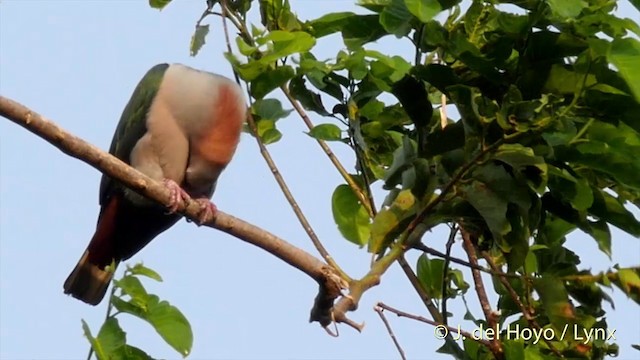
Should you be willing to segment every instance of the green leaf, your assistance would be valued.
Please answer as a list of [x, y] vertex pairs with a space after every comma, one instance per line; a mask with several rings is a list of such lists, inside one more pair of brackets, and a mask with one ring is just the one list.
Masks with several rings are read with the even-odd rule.
[[392, 189], [401, 181], [402, 173], [411, 166], [416, 157], [415, 145], [408, 136], [404, 136], [402, 146], [398, 147], [393, 153], [393, 161], [391, 166], [387, 170], [385, 174], [385, 182], [384, 189]]
[[148, 294], [139, 279], [135, 276], [127, 275], [120, 279], [114, 281], [115, 286], [116, 286], [122, 290], [123, 294], [130, 296], [132, 303], [139, 305], [145, 304], [148, 300]]
[[593, 190], [594, 198], [593, 205], [588, 209], [589, 213], [607, 222], [636, 237], [640, 237], [640, 223], [630, 211], [626, 209], [620, 201], [604, 191], [594, 188]]
[[264, 39], [273, 42], [273, 47], [272, 52], [268, 55], [261, 59], [261, 61], [273, 61], [297, 53], [307, 52], [314, 46], [316, 41], [314, 37], [307, 33], [300, 31], [292, 32], [276, 30], [269, 33]]
[[524, 346], [524, 342], [520, 339], [514, 338], [516, 339], [506, 339], [503, 341], [504, 357], [506, 359], [525, 359]]
[[160, 301], [156, 295], [149, 294], [143, 303], [138, 303], [128, 302], [116, 297], [112, 298], [112, 302], [115, 308], [120, 312], [130, 314], [148, 322], [153, 326], [156, 331], [167, 343], [184, 357], [190, 353], [193, 342], [193, 335], [191, 327], [188, 321], [184, 316], [177, 308], [166, 301]]
[[614, 283], [623, 291], [633, 300], [640, 305], [640, 268], [622, 268], [618, 270], [618, 273]]
[[284, 110], [281, 103], [278, 99], [261, 99], [256, 101], [255, 101], [252, 107], [253, 113], [258, 116], [262, 119], [270, 120], [274, 122], [280, 119], [284, 118], [290, 114], [294, 110]]
[[576, 89], [592, 87], [594, 85], [598, 82], [595, 75], [582, 73], [575, 71], [564, 65], [553, 64], [544, 87], [544, 90], [550, 92], [561, 94], [575, 94]]
[[551, 9], [552, 13], [562, 18], [574, 18], [578, 16], [584, 8], [589, 5], [585, 1], [581, 0], [547, 0], [547, 3]]
[[367, 211], [361, 203], [356, 195], [349, 186], [344, 184], [338, 186], [334, 191], [332, 198], [332, 211], [335, 222], [341, 234], [349, 241], [357, 245], [362, 246], [366, 243], [370, 235], [370, 231], [369, 227], [370, 221]]
[[257, 122], [258, 134], [265, 145], [277, 142], [282, 138], [282, 133], [275, 128], [275, 123], [270, 120], [261, 120]]
[[236, 36], [236, 44], [240, 53], [245, 56], [249, 57], [256, 53], [257, 50], [258, 52], [258, 48], [250, 45], [247, 43], [245, 41], [242, 37], [238, 36], [237, 38]]
[[325, 108], [322, 102], [322, 97], [318, 94], [311, 91], [305, 86], [305, 81], [301, 76], [297, 76], [290, 81], [288, 85], [290, 93], [294, 98], [300, 102], [305, 109], [313, 111], [321, 115], [326, 116], [331, 115]]
[[575, 318], [573, 307], [569, 301], [568, 294], [562, 281], [554, 277], [545, 275], [540, 278], [534, 279], [534, 286], [539, 295], [543, 305], [542, 309], [549, 318], [551, 322], [557, 329], [561, 329]]
[[566, 169], [560, 169], [550, 165], [549, 172], [551, 176], [549, 180], [549, 188], [556, 194], [570, 203], [575, 210], [582, 211], [586, 210], [592, 206], [594, 198], [592, 190], [587, 180], [583, 178], [576, 178]]
[[290, 5], [288, 0], [259, 0], [262, 24], [269, 30], [274, 30], [278, 29], [294, 31], [300, 29], [300, 23], [296, 16], [291, 12]]
[[481, 214], [495, 238], [500, 238], [510, 230], [510, 224], [506, 217], [507, 207], [508, 204], [506, 200], [499, 197], [490, 189], [485, 184], [475, 181], [470, 185], [464, 187], [464, 191], [465, 197], [474, 208]]
[[159, 301], [158, 297], [150, 294], [149, 299], [148, 308], [145, 320], [149, 322], [166, 342], [184, 357], [190, 354], [193, 343], [193, 335], [191, 327], [187, 319], [177, 308], [166, 301]]
[[442, 286], [444, 270], [444, 259], [430, 259], [424, 254], [418, 258], [416, 275], [427, 292], [432, 298], [439, 299], [443, 298], [442, 290]]
[[390, 207], [382, 210], [376, 215], [370, 228], [371, 234], [369, 241], [368, 251], [375, 254], [383, 252], [391, 243], [406, 227], [412, 219], [416, 211], [416, 199], [409, 189], [400, 191]]
[[365, 8], [371, 11], [376, 12], [378, 13], [383, 11], [385, 7], [386, 6], [392, 1], [390, 0], [357, 0], [356, 4]]
[[509, 221], [509, 216], [507, 216], [507, 208], [510, 203], [517, 205], [521, 214], [527, 213], [531, 205], [531, 201], [529, 193], [525, 185], [519, 182], [514, 178], [501, 166], [494, 163], [489, 163], [473, 171], [474, 180], [468, 184], [460, 187], [464, 194], [464, 198], [477, 210], [484, 219], [495, 239], [499, 240], [513, 229]]
[[435, 0], [404, 0], [407, 8], [412, 14], [418, 18], [421, 22], [426, 23], [443, 10], [439, 2]]
[[195, 57], [206, 42], [206, 37], [209, 32], [209, 25], [197, 25], [194, 33], [191, 38], [190, 45], [190, 56]]
[[342, 28], [342, 35], [345, 46], [350, 50], [356, 50], [362, 47], [364, 44], [375, 41], [388, 34], [379, 22], [379, 15], [361, 15], [353, 18]]
[[618, 123], [617, 126], [600, 121], [593, 121], [586, 132], [586, 138], [572, 141], [571, 146], [557, 146], [553, 148], [558, 161], [573, 162], [608, 174], [619, 183], [634, 189], [640, 189], [640, 177], [636, 175], [640, 172], [640, 157], [634, 155], [640, 152], [640, 135], [623, 123]]
[[342, 131], [338, 126], [334, 124], [326, 123], [327, 124], [322, 124], [314, 126], [307, 135], [319, 140], [330, 141], [342, 141]]
[[265, 71], [271, 67], [271, 63], [266, 62], [251, 60], [247, 63], [241, 63], [233, 54], [229, 53], [225, 53], [224, 55], [227, 60], [231, 63], [234, 69], [242, 79], [249, 82], [255, 79]]
[[251, 94], [256, 100], [261, 99], [275, 89], [287, 83], [286, 82], [295, 76], [295, 72], [291, 66], [281, 66], [276, 68], [267, 70], [255, 78], [250, 84], [250, 88]]
[[614, 39], [612, 42], [607, 56], [609, 60], [618, 70], [620, 74], [625, 80], [635, 96], [636, 101], [640, 102], [640, 69], [638, 65], [640, 62], [640, 43], [637, 39], [629, 38], [625, 38], [623, 39]]
[[150, 7], [161, 10], [169, 4], [172, 0], [149, 0], [149, 3]]
[[115, 309], [120, 312], [127, 313], [141, 317], [145, 310], [144, 307], [143, 309], [144, 304], [135, 304], [129, 301], [124, 301], [121, 297], [113, 295], [110, 300]]
[[150, 278], [159, 282], [163, 281], [161, 276], [155, 271], [147, 267], [145, 267], [142, 263], [138, 263], [131, 267], [127, 266], [127, 271], [132, 275], [139, 275], [144, 276]]
[[320, 17], [309, 22], [305, 25], [309, 28], [305, 29], [317, 38], [320, 38], [342, 30], [352, 19], [358, 16], [352, 12], [333, 12]]
[[523, 146], [520, 144], [504, 144], [499, 147], [494, 156], [495, 159], [503, 162], [511, 166], [512, 168], [525, 174], [532, 185], [532, 188], [541, 193], [543, 192], [547, 182], [547, 165], [543, 157], [535, 155], [533, 149]]
[[391, 0], [389, 4], [384, 9], [380, 15], [380, 23], [386, 31], [393, 34], [399, 38], [408, 34], [411, 29], [411, 21], [413, 17], [406, 6], [404, 0]]
[[88, 340], [92, 348], [96, 355], [99, 360], [106, 360], [109, 358], [105, 352], [100, 343], [97, 339], [92, 336], [90, 329], [87, 323], [83, 320], [81, 320], [82, 324], [83, 332], [85, 336]]
[[125, 344], [118, 355], [118, 356], [113, 359], [141, 360], [152, 360], [154, 359], [142, 350], [136, 347], [129, 345]]
[[114, 317], [109, 317], [102, 326], [97, 336], [96, 340], [100, 343], [101, 347], [108, 359], [115, 357], [113, 355], [123, 350], [126, 343], [126, 335], [119, 325], [118, 320]]

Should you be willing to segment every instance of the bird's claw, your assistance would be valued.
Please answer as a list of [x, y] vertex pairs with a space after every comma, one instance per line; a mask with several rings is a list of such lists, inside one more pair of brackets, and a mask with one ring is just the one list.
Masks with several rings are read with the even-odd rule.
[[190, 201], [195, 201], [200, 208], [196, 222], [199, 226], [205, 223], [214, 216], [217, 211], [217, 208], [208, 198], [204, 197], [196, 199], [192, 199], [187, 192], [180, 187], [175, 181], [168, 179], [164, 179], [163, 182], [170, 192], [170, 202], [167, 208], [169, 214], [174, 214], [178, 209], [181, 202], [185, 202], [187, 206]]
[[176, 182], [170, 179], [164, 179], [163, 184], [169, 189], [170, 193], [170, 202], [168, 206], [167, 206], [169, 214], [174, 214], [178, 209], [181, 202], [187, 202], [191, 199], [187, 192], [182, 189]]
[[200, 207], [197, 220], [197, 225], [201, 225], [205, 223], [214, 216], [217, 211], [217, 207], [207, 198], [199, 198], [194, 200]]

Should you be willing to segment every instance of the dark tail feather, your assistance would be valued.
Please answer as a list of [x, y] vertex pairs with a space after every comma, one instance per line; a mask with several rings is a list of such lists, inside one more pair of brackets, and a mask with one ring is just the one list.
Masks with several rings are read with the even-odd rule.
[[64, 293], [72, 295], [75, 298], [92, 305], [98, 305], [104, 297], [113, 276], [114, 269], [109, 268], [103, 269], [96, 265], [92, 264], [88, 261], [88, 253], [86, 250], [74, 269], [64, 283]]
[[64, 292], [88, 304], [95, 305], [101, 302], [112, 278], [115, 268], [119, 262], [128, 259], [135, 254], [160, 233], [167, 229], [180, 219], [180, 215], [166, 215], [164, 208], [157, 206], [137, 206], [125, 200], [119, 196], [114, 196], [102, 207], [96, 230], [86, 250], [76, 266], [64, 283]]

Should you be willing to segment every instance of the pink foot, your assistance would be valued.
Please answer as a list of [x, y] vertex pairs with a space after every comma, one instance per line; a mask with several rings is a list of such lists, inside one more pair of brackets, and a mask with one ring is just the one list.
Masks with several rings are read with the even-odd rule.
[[197, 221], [198, 225], [201, 225], [213, 218], [218, 209], [208, 198], [204, 197], [193, 200], [200, 206], [199, 216]]
[[189, 195], [174, 181], [169, 179], [164, 179], [163, 184], [169, 189], [170, 193], [170, 203], [168, 207], [168, 213], [171, 214], [175, 213], [178, 209], [180, 202], [187, 202], [191, 199]]

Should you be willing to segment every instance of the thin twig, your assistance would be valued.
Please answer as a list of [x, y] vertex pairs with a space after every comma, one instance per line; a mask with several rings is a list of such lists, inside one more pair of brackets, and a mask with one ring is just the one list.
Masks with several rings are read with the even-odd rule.
[[[405, 274], [423, 302], [423, 303], [429, 312], [432, 318], [438, 323], [443, 323], [443, 317], [434, 304], [431, 296], [427, 292], [422, 285], [410, 266], [407, 262], [403, 255], [397, 261]], [[463, 351], [455, 341], [449, 332], [444, 339], [452, 346], [455, 347], [455, 352], [463, 353]]]
[[[493, 271], [499, 275], [497, 276], [499, 280], [505, 287], [515, 304], [519, 307], [524, 317], [528, 322], [531, 327], [540, 330], [540, 325], [536, 321], [533, 315], [523, 303], [518, 295], [507, 279], [504, 272], [497, 266], [488, 252], [484, 251], [480, 253]], [[549, 348], [555, 355], [563, 359], [564, 357], [561, 352], [557, 350], [548, 338], [542, 337]]]
[[490, 347], [490, 342], [478, 336], [475, 336], [471, 333], [467, 331], [454, 327], [445, 325], [417, 315], [412, 314], [399, 310], [380, 302], [378, 302], [376, 306], [393, 313], [400, 317], [404, 317], [421, 322], [438, 327], [436, 330], [446, 328], [449, 333], [453, 332], [458, 334], [466, 338], [471, 339], [488, 347]]
[[406, 276], [416, 291], [434, 320], [438, 322], [443, 322], [443, 318], [442, 314], [438, 311], [437, 307], [433, 303], [433, 299], [427, 292], [422, 285], [410, 266], [407, 262], [403, 255], [398, 260], [398, 262]]
[[441, 305], [443, 318], [443, 322], [446, 326], [448, 324], [448, 320], [447, 303], [448, 298], [447, 294], [449, 273], [449, 269], [451, 258], [450, 254], [453, 245], [455, 241], [455, 237], [458, 231], [458, 227], [454, 224], [450, 231], [450, 232], [446, 246], [446, 257], [444, 261], [443, 267], [442, 290], [442, 301]]
[[[500, 275], [491, 270], [484, 267], [480, 265], [474, 265], [464, 260], [451, 256], [447, 256], [447, 254], [441, 252], [433, 248], [429, 247], [422, 243], [413, 243], [412, 247], [425, 253], [440, 257], [444, 259], [449, 259], [451, 263], [456, 263], [467, 267], [481, 271], [488, 274], [495, 275]], [[510, 278], [528, 279], [528, 277], [524, 275], [512, 274], [507, 273], [503, 275]]]
[[[317, 142], [335, 167], [356, 195], [371, 217], [375, 216], [374, 205], [372, 199], [369, 199], [363, 190], [344, 167], [324, 140], [316, 139]], [[306, 112], [299, 102], [293, 97], [286, 86], [282, 85], [280, 88], [291, 104], [302, 119], [309, 130], [313, 129], [314, 126]]]
[[376, 311], [383, 322], [390, 336], [400, 355], [401, 359], [406, 360], [406, 357], [404, 352], [402, 348], [391, 327], [391, 326], [383, 312], [385, 312], [383, 308], [378, 305], [374, 306], [374, 311]]
[[[482, 309], [488, 324], [488, 328], [497, 329], [497, 318], [496, 314], [492, 309], [484, 285], [480, 271], [472, 268], [471, 270], [476, 292]], [[471, 234], [462, 227], [460, 227], [463, 240], [463, 246], [468, 256], [470, 264], [478, 265], [477, 253], [476, 255], [475, 246], [471, 238]], [[494, 356], [498, 359], [502, 359], [504, 354], [501, 343], [496, 337], [490, 341], [490, 348]]]
[[[329, 265], [333, 267], [345, 281], [349, 282], [351, 279], [341, 268], [326, 249], [320, 240], [295, 199], [281, 173], [259, 135], [256, 124], [251, 113], [249, 112], [247, 118], [248, 125], [253, 133], [258, 145], [260, 152], [276, 180], [284, 195], [303, 228], [320, 254]], [[226, 0], [222, 0], [221, 3], [223, 18], [222, 16], [224, 34], [227, 48], [230, 54], [232, 49], [230, 42], [226, 20], [229, 13], [226, 2]], [[237, 81], [239, 83], [238, 75], [234, 72]]]

